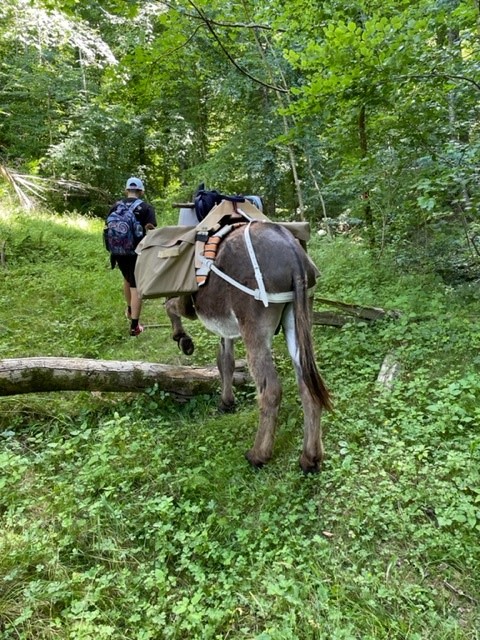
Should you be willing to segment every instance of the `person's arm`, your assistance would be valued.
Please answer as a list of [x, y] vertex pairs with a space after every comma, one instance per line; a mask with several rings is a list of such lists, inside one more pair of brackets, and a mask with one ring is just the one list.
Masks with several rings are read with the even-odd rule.
[[148, 204], [147, 208], [147, 212], [145, 228], [147, 230], [155, 228], [157, 225], [155, 211], [152, 205]]

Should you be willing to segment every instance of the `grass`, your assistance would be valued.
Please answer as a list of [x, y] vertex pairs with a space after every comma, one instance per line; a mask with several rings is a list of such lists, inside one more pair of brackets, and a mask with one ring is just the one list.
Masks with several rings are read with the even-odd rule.
[[[214, 397], [200, 396], [182, 405], [155, 388], [143, 394], [51, 393], [0, 399], [0, 637], [7, 639], [179, 639], [190, 638], [278, 640], [471, 640], [479, 638], [480, 422], [478, 295], [474, 287], [447, 288], [431, 271], [400, 272], [392, 255], [373, 260], [360, 241], [312, 239], [311, 252], [323, 273], [319, 295], [346, 301], [402, 309], [401, 320], [314, 330], [319, 362], [335, 397], [336, 411], [324, 418], [327, 459], [321, 475], [305, 478], [297, 468], [301, 442], [301, 414], [292, 374], [280, 337], [276, 342], [277, 364], [285, 384], [280, 427], [272, 462], [259, 473], [247, 467], [242, 454], [251, 444], [257, 420], [253, 389], [242, 390], [236, 415], [217, 415]], [[0, 216], [0, 241], [6, 240], [7, 268], [0, 273], [0, 350], [4, 357], [44, 355], [188, 363], [171, 341], [161, 300], [146, 303], [143, 316], [145, 323], [163, 325], [132, 339], [128, 336], [119, 273], [108, 269], [108, 257], [101, 244], [101, 222], [95, 219], [3, 212]], [[375, 381], [384, 355], [392, 351], [402, 364], [402, 378], [391, 393], [380, 390]], [[194, 364], [213, 363], [216, 340], [193, 323], [189, 325], [197, 343]]]

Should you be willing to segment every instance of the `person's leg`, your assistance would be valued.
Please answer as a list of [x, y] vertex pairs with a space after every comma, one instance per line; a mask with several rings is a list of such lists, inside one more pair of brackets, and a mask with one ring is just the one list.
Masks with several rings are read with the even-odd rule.
[[128, 320], [131, 320], [132, 316], [131, 297], [131, 288], [129, 282], [125, 279], [124, 278], [123, 284], [124, 296], [126, 301], [127, 307], [126, 312], [125, 314]]
[[134, 273], [137, 256], [133, 256], [131, 260], [129, 278], [128, 277], [130, 298], [131, 318], [130, 335], [135, 336], [143, 331], [143, 326], [139, 324], [139, 320], [141, 311], [142, 304], [137, 292], [135, 277]]
[[138, 296], [136, 287], [130, 287], [130, 298], [131, 314], [131, 318], [132, 322], [136, 320], [137, 324], [140, 317], [141, 309], [142, 305], [141, 300]]
[[126, 315], [130, 322], [130, 335], [135, 336], [143, 331], [143, 327], [139, 324], [139, 320], [141, 309], [141, 301], [137, 292], [134, 272], [135, 270], [136, 256], [121, 256], [116, 260], [124, 279], [123, 286], [124, 295], [127, 305]]

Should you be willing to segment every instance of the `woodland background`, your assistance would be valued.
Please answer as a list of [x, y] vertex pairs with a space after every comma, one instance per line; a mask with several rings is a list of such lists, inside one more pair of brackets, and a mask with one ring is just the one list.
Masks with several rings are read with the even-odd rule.
[[469, 257], [478, 257], [476, 215], [479, 202], [479, 3], [473, 0], [362, 0], [317, 2], [313, 0], [136, 2], [121, 0], [98, 2], [5, 0], [0, 9], [0, 158], [7, 175], [19, 185], [23, 174], [39, 176], [30, 186], [37, 191], [47, 189], [55, 207], [104, 213], [106, 204], [122, 191], [126, 175], [138, 174], [147, 181], [148, 194], [165, 212], [174, 200], [190, 198], [199, 181], [226, 193], [256, 193], [264, 198], [267, 215], [318, 221], [341, 214], [362, 220], [373, 244], [380, 247], [429, 242], [431, 235], [453, 219]]
[[[213, 364], [217, 338], [195, 323], [187, 324], [197, 346], [193, 358], [184, 357], [173, 343], [162, 300], [146, 300], [141, 318], [148, 327], [137, 339], [128, 335], [120, 274], [111, 268], [102, 243], [103, 216], [131, 173], [144, 178], [160, 224], [176, 222], [178, 212], [171, 203], [188, 199], [200, 181], [222, 192], [260, 194], [272, 218], [309, 220], [312, 230], [309, 253], [321, 270], [314, 305], [319, 312], [322, 298], [398, 311], [378, 321], [312, 327], [317, 361], [334, 398], [335, 410], [323, 416], [326, 459], [321, 475], [305, 478], [298, 469], [303, 420], [293, 373], [281, 335], [275, 339], [275, 361], [285, 387], [273, 460], [259, 473], [249, 468], [242, 455], [251, 443], [258, 419], [254, 388], [239, 389], [237, 413], [218, 416], [213, 394], [198, 395], [182, 403], [156, 385], [144, 393], [70, 392], [16, 395], [0, 398], [0, 640], [480, 640], [480, 362], [479, 165], [480, 25], [479, 2], [454, 0], [264, 0], [175, 2], [2, 0], [0, 8], [0, 358], [71, 357], [203, 366]], [[386, 355], [399, 365], [394, 386], [386, 389], [376, 381]]]

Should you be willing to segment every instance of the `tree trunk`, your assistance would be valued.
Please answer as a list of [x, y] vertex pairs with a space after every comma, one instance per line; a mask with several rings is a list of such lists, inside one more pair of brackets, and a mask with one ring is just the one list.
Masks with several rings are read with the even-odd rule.
[[[364, 160], [368, 157], [368, 147], [366, 107], [364, 103], [360, 108], [358, 121], [359, 131], [360, 155], [361, 159]], [[373, 225], [373, 214], [370, 201], [370, 195], [368, 190], [366, 187], [362, 196], [364, 203], [364, 214], [365, 222], [368, 232], [369, 232], [370, 246], [373, 247], [375, 243], [375, 239]]]
[[[214, 365], [200, 368], [133, 361], [128, 362], [97, 360], [76, 358], [34, 357], [32, 358], [17, 358], [0, 360], [0, 396], [5, 396], [28, 393], [59, 391], [110, 391], [123, 392], [144, 390], [157, 384], [160, 389], [182, 397], [190, 397], [198, 394], [215, 392], [220, 378], [218, 370]], [[244, 363], [238, 363], [239, 368], [235, 371], [234, 384], [243, 386], [250, 378], [245, 371]]]

